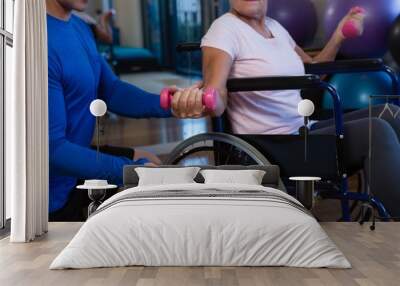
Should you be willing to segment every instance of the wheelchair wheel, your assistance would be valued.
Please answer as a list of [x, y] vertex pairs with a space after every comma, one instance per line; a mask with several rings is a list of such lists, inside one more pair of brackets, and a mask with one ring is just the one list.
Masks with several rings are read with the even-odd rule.
[[170, 154], [165, 163], [168, 165], [193, 165], [193, 163], [201, 165], [225, 165], [229, 164], [252, 165], [270, 165], [270, 162], [258, 150], [248, 143], [241, 139], [232, 135], [221, 133], [206, 133], [197, 135], [186, 140], [179, 144]]
[[[245, 141], [235, 136], [223, 133], [206, 133], [197, 135], [186, 140], [179, 144], [170, 154], [164, 163], [167, 165], [181, 165], [185, 166], [202, 165], [210, 165], [214, 166], [223, 165], [242, 165], [246, 166], [253, 165], [271, 165], [268, 159], [254, 147]], [[280, 189], [285, 190], [284, 184], [280, 180]]]

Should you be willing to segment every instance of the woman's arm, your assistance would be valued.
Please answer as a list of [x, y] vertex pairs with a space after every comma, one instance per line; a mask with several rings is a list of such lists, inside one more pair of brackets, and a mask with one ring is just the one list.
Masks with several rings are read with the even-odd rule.
[[344, 37], [343, 39], [337, 35], [333, 35], [324, 48], [319, 54], [314, 57], [312, 57], [305, 52], [301, 47], [297, 46], [296, 45], [295, 50], [305, 64], [310, 64], [314, 63], [323, 62], [334, 61], [341, 46], [344, 40]]
[[[177, 91], [174, 96], [172, 102], [172, 111], [175, 116], [182, 118], [197, 118], [210, 115], [213, 116], [219, 116], [223, 114], [226, 108], [228, 100], [228, 93], [226, 87], [228, 78], [233, 62], [232, 57], [227, 53], [219, 49], [208, 47], [203, 47], [203, 83], [200, 85], [196, 85], [189, 88]], [[203, 90], [210, 88], [216, 89], [218, 93], [216, 110], [212, 112], [205, 110], [202, 104], [202, 93], [201, 86]]]
[[309, 56], [303, 49], [298, 46], [297, 45], [295, 49], [296, 51], [302, 59], [304, 63], [314, 63], [321, 62], [334, 61], [340, 48], [342, 44], [346, 39], [342, 31], [344, 26], [347, 21], [351, 20], [355, 22], [358, 27], [359, 33], [359, 37], [363, 32], [363, 22], [366, 15], [361, 11], [359, 7], [357, 7], [350, 10], [348, 14], [342, 19], [337, 28], [324, 48], [319, 54], [314, 57]]
[[111, 11], [107, 11], [109, 12], [103, 13], [100, 17], [99, 22], [95, 24], [94, 29], [96, 36], [97, 39], [104, 43], [109, 44], [113, 44], [113, 32], [110, 21], [113, 14], [113, 12]]

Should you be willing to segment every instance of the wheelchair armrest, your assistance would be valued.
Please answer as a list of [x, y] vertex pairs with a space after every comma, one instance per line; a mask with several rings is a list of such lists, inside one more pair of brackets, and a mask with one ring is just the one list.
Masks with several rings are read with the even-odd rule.
[[320, 77], [316, 75], [307, 75], [303, 76], [277, 76], [265, 77], [245, 78], [241, 78], [229, 79], [227, 82], [227, 88], [229, 92], [252, 91], [290, 90], [307, 89], [312, 88], [316, 88], [320, 87], [321, 83]]
[[[385, 70], [385, 66], [382, 59], [366, 59], [344, 60], [312, 64], [305, 64], [306, 74], [324, 74], [345, 73], [379, 71]], [[187, 43], [179, 43], [176, 48], [176, 52], [190, 52], [197, 51], [201, 50], [201, 44], [197, 42], [189, 42]]]
[[254, 91], [290, 90], [310, 89], [321, 88], [327, 90], [332, 98], [333, 102], [335, 119], [336, 136], [342, 136], [344, 131], [343, 122], [343, 111], [340, 98], [337, 93], [334, 87], [327, 83], [322, 81], [318, 75], [306, 75], [304, 76], [275, 76], [267, 77], [245, 78], [241, 78], [229, 79], [227, 82], [227, 88], [229, 92]]
[[307, 74], [319, 74], [319, 75], [323, 74], [346, 73], [368, 72], [377, 71], [385, 71], [385, 66], [382, 59], [357, 59], [355, 60], [342, 60], [338, 61], [321, 63], [311, 64], [305, 64], [305, 69]]
[[201, 44], [197, 42], [189, 42], [187, 43], [179, 43], [176, 47], [176, 51], [180, 53], [185, 52], [190, 52], [197, 51], [201, 50]]

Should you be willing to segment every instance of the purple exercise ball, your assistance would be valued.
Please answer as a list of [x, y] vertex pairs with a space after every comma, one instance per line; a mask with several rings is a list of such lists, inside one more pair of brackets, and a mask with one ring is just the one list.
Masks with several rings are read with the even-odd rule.
[[328, 0], [324, 20], [325, 34], [326, 41], [330, 38], [337, 27], [341, 19], [349, 12], [352, 7], [359, 6], [365, 9], [366, 13], [364, 32], [362, 36], [352, 39], [347, 39], [339, 52], [344, 56], [352, 58], [383, 57], [388, 49], [388, 40], [391, 27], [395, 19], [400, 13], [400, 0]]
[[310, 0], [269, 0], [267, 15], [268, 16], [276, 20], [285, 27], [299, 46], [303, 46], [312, 41], [316, 33], [318, 26], [318, 17], [314, 3]]
[[396, 20], [391, 30], [390, 35], [389, 48], [392, 56], [398, 65], [400, 65], [400, 15]]

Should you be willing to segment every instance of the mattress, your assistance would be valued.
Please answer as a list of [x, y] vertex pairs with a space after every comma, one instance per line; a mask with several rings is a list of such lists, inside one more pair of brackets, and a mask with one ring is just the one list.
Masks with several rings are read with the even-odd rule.
[[282, 266], [316, 268], [324, 267], [335, 268], [351, 268], [350, 264], [343, 254], [330, 239], [312, 215], [296, 200], [282, 191], [262, 186], [225, 184], [195, 184], [187, 184], [137, 187], [126, 190], [105, 201], [81, 228], [73, 239], [51, 264], [50, 269], [74, 269], [104, 267], [143, 266]]

